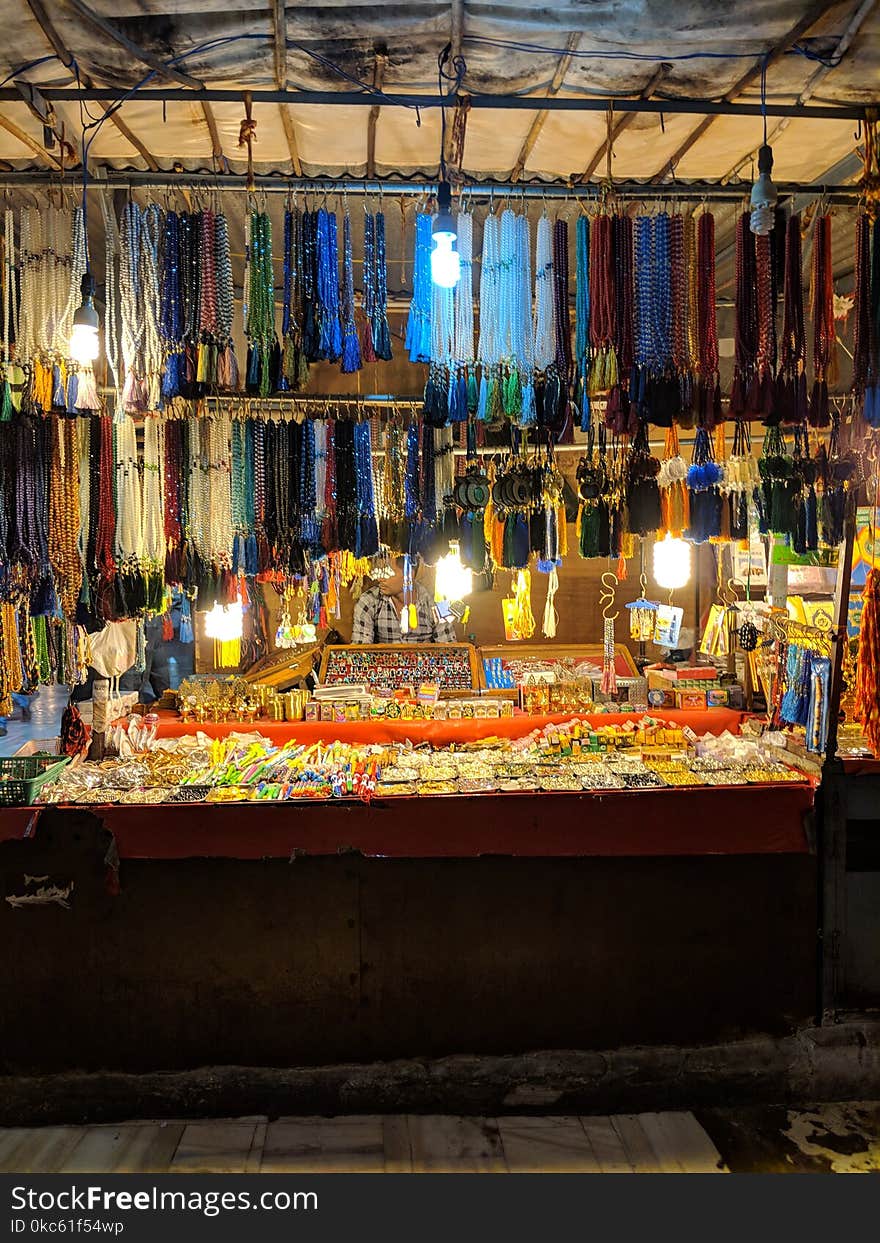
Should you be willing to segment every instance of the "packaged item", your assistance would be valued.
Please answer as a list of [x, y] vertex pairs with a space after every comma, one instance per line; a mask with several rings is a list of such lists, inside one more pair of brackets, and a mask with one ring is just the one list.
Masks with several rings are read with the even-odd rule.
[[705, 709], [707, 704], [707, 695], [706, 691], [687, 690], [676, 691], [676, 707], [680, 709], [693, 710]]
[[729, 705], [729, 693], [728, 688], [711, 688], [706, 691], [706, 704], [708, 708], [717, 707], [724, 707]]

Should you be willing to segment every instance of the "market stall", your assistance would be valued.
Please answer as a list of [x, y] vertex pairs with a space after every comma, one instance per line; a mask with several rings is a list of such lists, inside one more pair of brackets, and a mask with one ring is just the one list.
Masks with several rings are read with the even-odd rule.
[[[299, 158], [289, 91], [262, 100], [241, 64], [242, 107], [237, 166], [211, 108], [239, 106], [201, 91], [215, 162], [209, 176], [181, 138], [186, 116], [148, 77], [91, 117], [92, 79], [60, 89], [38, 57], [4, 101], [79, 166], [77, 185], [32, 198], [48, 175], [5, 160], [22, 124], [2, 126], [0, 328], [0, 716], [45, 685], [71, 692], [58, 734], [0, 761], [0, 854], [6, 886], [3, 932], [13, 949], [6, 990], [62, 989], [71, 1047], [40, 1033], [32, 996], [0, 1032], [11, 1060], [175, 1066], [200, 1058], [307, 1060], [686, 1038], [791, 1028], [815, 1006], [817, 857], [832, 859], [813, 810], [822, 769], [836, 755], [840, 714], [872, 753], [880, 749], [880, 590], [872, 543], [879, 502], [880, 133], [861, 95], [805, 111], [806, 84], [791, 77], [808, 48], [802, 20], [789, 40], [765, 48], [751, 106], [725, 95], [726, 124], [752, 127], [734, 154], [710, 139], [705, 169], [677, 171], [693, 144], [679, 131], [695, 102], [674, 56], [661, 99], [619, 80], [602, 103], [601, 146], [580, 181], [547, 152], [569, 149], [563, 106], [594, 114], [593, 88], [556, 95], [578, 54], [572, 41], [558, 82], [554, 49], [517, 42], [504, 54], [551, 58], [553, 87], [500, 177], [494, 146], [509, 144], [512, 119], [488, 143], [478, 115], [493, 97], [469, 78], [464, 46], [437, 47], [441, 95], [385, 96], [379, 71], [348, 107], [370, 100], [366, 165], [345, 158], [341, 100], [321, 90], [321, 159]], [[120, 168], [106, 126], [159, 101], [170, 109], [180, 163]], [[83, 961], [133, 1019], [97, 1031], [84, 1012], [94, 995], [57, 980], [61, 959], [81, 981]], [[831, 180], [802, 128], [810, 121], [861, 136]], [[419, 153], [389, 129], [388, 171], [377, 172], [377, 121], [421, 109], [441, 120], [416, 129]], [[640, 127], [615, 120], [611, 100], [660, 120], [661, 170]], [[84, 107], [78, 152], [59, 118], [72, 99]], [[56, 54], [71, 32], [36, 18]], [[239, 36], [227, 36], [208, 55], [234, 58]], [[850, 582], [865, 611], [847, 630]], [[519, 89], [499, 116], [512, 117], [527, 99]], [[866, 582], [853, 579], [854, 550], [862, 549]], [[740, 183], [754, 146], [758, 174]], [[438, 161], [436, 179], [407, 179]], [[413, 1010], [436, 1011], [435, 1032]]]

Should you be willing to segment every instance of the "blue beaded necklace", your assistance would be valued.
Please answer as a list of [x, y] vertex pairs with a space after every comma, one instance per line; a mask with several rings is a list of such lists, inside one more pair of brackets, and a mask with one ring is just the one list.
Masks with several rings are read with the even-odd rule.
[[355, 315], [355, 304], [351, 223], [350, 214], [346, 209], [343, 224], [343, 295], [342, 310], [343, 342], [341, 360], [341, 370], [344, 374], [360, 371], [362, 362]]
[[416, 217], [414, 261], [413, 266], [413, 293], [410, 305], [405, 342], [412, 363], [429, 363], [431, 359], [431, 317], [432, 287], [430, 265], [430, 255], [432, 244], [432, 218], [430, 214], [420, 213]]
[[317, 283], [320, 357], [331, 362], [339, 361], [342, 351], [342, 335], [339, 312], [338, 252], [336, 214], [321, 208], [317, 214]]

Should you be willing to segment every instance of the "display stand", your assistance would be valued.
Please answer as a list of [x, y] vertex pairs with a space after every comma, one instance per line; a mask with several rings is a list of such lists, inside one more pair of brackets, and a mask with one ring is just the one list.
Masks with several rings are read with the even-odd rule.
[[468, 695], [475, 693], [480, 687], [480, 666], [476, 650], [471, 644], [428, 643], [424, 644], [403, 643], [399, 644], [364, 644], [332, 645], [324, 648], [319, 675], [320, 684], [327, 686], [364, 683], [372, 690], [396, 690], [406, 686], [416, 688], [426, 682], [436, 683], [445, 696]]

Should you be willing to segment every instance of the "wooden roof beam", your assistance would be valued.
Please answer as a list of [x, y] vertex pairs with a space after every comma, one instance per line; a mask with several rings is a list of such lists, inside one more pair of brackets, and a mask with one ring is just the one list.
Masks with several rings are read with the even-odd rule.
[[36, 140], [14, 122], [10, 120], [0, 112], [0, 126], [28, 148], [45, 165], [54, 171], [63, 171], [63, 166], [60, 160], [49, 152]]
[[[661, 84], [671, 71], [673, 67], [670, 63], [662, 63], [638, 96], [642, 100], [648, 100], [654, 95]], [[579, 178], [580, 182], [587, 182], [601, 162], [606, 157], [609, 143], [608, 137], [605, 138], [587, 165]], [[639, 114], [635, 112], [620, 113], [612, 127], [610, 138], [612, 147], [621, 133], [627, 129]]]
[[206, 122], [211, 140], [212, 150], [212, 160], [215, 171], [228, 170], [228, 164], [223, 149], [215, 116], [210, 103], [202, 100], [202, 107], [204, 118]]
[[[812, 6], [769, 53], [766, 58], [762, 56], [754, 66], [741, 76], [722, 98], [722, 103], [731, 103], [750, 86], [760, 79], [764, 65], [768, 69], [782, 58], [785, 54], [819, 19], [822, 15], [836, 6], [836, 2], [829, 3], [825, 2]], [[716, 116], [710, 115], [705, 117], [651, 179], [652, 185], [664, 181], [682, 159], [708, 130], [714, 122]]]
[[[52, 22], [41, 0], [26, 0], [35, 19], [64, 66], [69, 70], [73, 71], [74, 58]], [[158, 163], [146, 147], [129, 128], [119, 115], [119, 109], [105, 103], [98, 104], [107, 118], [144, 160], [150, 170], [155, 172], [159, 171]], [[80, 71], [80, 81], [87, 87], [93, 85], [90, 77]]]
[[64, 0], [81, 18], [108, 39], [121, 47], [137, 60], [151, 68], [158, 74], [167, 79], [197, 90], [202, 89], [203, 85], [199, 80], [186, 73], [164, 63], [158, 56], [129, 39], [117, 27], [95, 12], [82, 0]]
[[[274, 70], [276, 89], [280, 91], [288, 90], [287, 26], [286, 8], [284, 0], [273, 0], [271, 8], [272, 15]], [[290, 160], [295, 176], [302, 177], [303, 173], [294, 124], [287, 103], [279, 103], [279, 110]]]
[[[376, 165], [375, 156], [377, 125], [380, 112], [380, 106], [377, 102], [371, 106], [368, 116], [367, 131], [367, 151], [365, 171], [366, 178], [374, 178], [376, 174]], [[375, 52], [372, 80], [373, 90], [381, 90], [384, 82], [384, 76], [388, 61], [387, 51], [377, 48]]]
[[[464, 30], [464, 0], [452, 0], [450, 8], [450, 56], [453, 61], [462, 55], [462, 45]], [[453, 128], [452, 124], [447, 124], [443, 155], [445, 163], [451, 163], [453, 155]]]
[[[517, 182], [522, 175], [527, 161], [536, 143], [548, 115], [548, 109], [542, 109], [533, 120], [518, 157], [510, 175], [511, 182]], [[566, 43], [566, 51], [559, 59], [547, 93], [551, 97], [555, 96], [559, 91], [573, 59], [572, 53], [577, 50], [581, 40], [581, 32], [569, 33]]]

